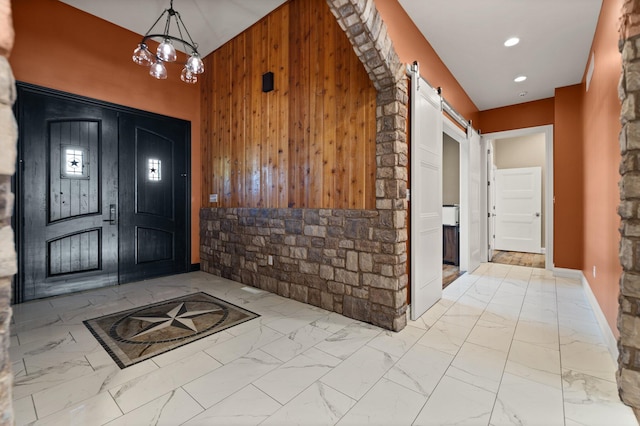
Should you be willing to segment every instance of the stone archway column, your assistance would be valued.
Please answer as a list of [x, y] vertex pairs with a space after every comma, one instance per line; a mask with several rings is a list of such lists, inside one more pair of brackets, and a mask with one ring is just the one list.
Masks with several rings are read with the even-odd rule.
[[379, 224], [374, 233], [374, 239], [381, 242], [385, 266], [390, 265], [391, 271], [385, 271], [384, 278], [370, 280], [371, 323], [398, 331], [406, 326], [407, 292], [407, 212], [408, 150], [407, 137], [408, 89], [405, 69], [394, 49], [391, 39], [373, 0], [327, 0], [329, 7], [350, 41], [356, 54], [364, 66], [377, 91], [376, 178], [376, 208], [379, 213]]
[[622, 55], [622, 73], [619, 88], [619, 94], [622, 102], [620, 144], [622, 156], [620, 168], [621, 177], [620, 186], [621, 201], [619, 211], [622, 220], [621, 231], [620, 259], [623, 270], [620, 285], [618, 328], [620, 335], [618, 342], [619, 354], [617, 380], [621, 399], [633, 408], [637, 418], [640, 419], [640, 0], [626, 0], [623, 4], [619, 44]]
[[11, 0], [0, 0], [0, 150], [3, 154], [0, 158], [0, 426], [13, 425], [12, 394], [12, 385], [13, 379], [8, 350], [10, 340], [9, 325], [11, 317], [11, 295], [12, 277], [16, 271], [16, 263], [13, 234], [10, 221], [13, 207], [13, 195], [11, 191], [11, 177], [14, 173], [17, 136], [17, 127], [12, 108], [15, 98], [15, 82], [7, 59], [13, 46], [14, 34], [11, 13]]

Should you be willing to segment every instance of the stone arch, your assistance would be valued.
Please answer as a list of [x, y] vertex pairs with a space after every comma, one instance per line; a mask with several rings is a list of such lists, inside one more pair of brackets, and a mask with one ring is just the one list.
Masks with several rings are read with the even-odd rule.
[[[407, 292], [408, 276], [406, 272], [407, 260], [406, 242], [408, 238], [407, 227], [407, 218], [408, 146], [407, 139], [408, 87], [404, 64], [400, 60], [394, 48], [385, 24], [375, 6], [374, 0], [327, 0], [329, 7], [353, 46], [355, 52], [365, 68], [377, 91], [376, 115], [377, 119], [376, 144], [376, 206], [379, 216], [379, 239], [393, 246], [393, 253], [384, 254], [393, 257], [393, 277], [395, 281], [394, 296], [394, 312], [376, 312], [373, 305], [371, 315], [371, 322], [398, 331], [406, 326]], [[387, 322], [390, 317], [394, 318], [391, 325]]]
[[621, 227], [620, 261], [623, 269], [620, 285], [618, 328], [620, 335], [618, 342], [619, 353], [617, 378], [620, 395], [624, 402], [634, 408], [636, 416], [640, 419], [640, 160], [640, 86], [637, 81], [640, 70], [640, 0], [626, 0], [622, 9], [619, 47], [622, 54], [622, 72], [619, 88], [619, 95], [622, 102], [621, 117], [622, 129], [620, 133], [621, 165], [620, 197], [619, 214], [622, 220]]
[[[380, 219], [378, 231], [381, 235], [375, 238], [393, 246], [393, 252], [385, 255], [395, 257], [392, 262], [394, 267], [392, 272], [395, 284], [393, 290], [395, 296], [393, 312], [376, 312], [372, 305], [371, 319], [373, 323], [400, 330], [406, 325], [407, 295], [408, 276], [407, 271], [407, 185], [408, 177], [407, 110], [408, 96], [405, 69], [396, 52], [386, 27], [372, 0], [327, 0], [330, 9], [353, 46], [353, 49], [365, 68], [378, 93], [376, 101], [376, 204]], [[391, 324], [387, 323], [390, 317], [394, 318]]]

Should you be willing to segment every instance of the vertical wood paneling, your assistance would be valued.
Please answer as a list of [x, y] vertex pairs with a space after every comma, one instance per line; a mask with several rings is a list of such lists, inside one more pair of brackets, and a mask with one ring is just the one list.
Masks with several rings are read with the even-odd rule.
[[322, 102], [322, 137], [317, 138], [323, 146], [323, 163], [322, 174], [323, 178], [322, 189], [323, 194], [322, 201], [322, 206], [335, 206], [339, 201], [336, 191], [336, 172], [340, 165], [340, 158], [336, 156], [336, 69], [337, 63], [335, 39], [335, 26], [328, 24], [333, 16], [325, 14], [323, 10], [318, 8], [318, 22], [323, 30], [319, 44], [323, 46], [322, 55], [322, 66], [319, 77], [322, 89], [318, 93], [319, 97], [318, 102]]
[[283, 8], [281, 12], [282, 14], [282, 22], [279, 26], [279, 32], [277, 40], [278, 45], [276, 49], [278, 54], [276, 63], [272, 65], [272, 69], [275, 74], [274, 78], [276, 87], [281, 88], [279, 90], [277, 114], [278, 114], [277, 125], [277, 162], [275, 171], [277, 175], [277, 202], [276, 207], [287, 207], [289, 201], [288, 197], [289, 177], [289, 162], [288, 135], [290, 131], [290, 119], [289, 115], [290, 99], [289, 74], [290, 67], [288, 62], [290, 54], [289, 49], [289, 42], [281, 42], [285, 40], [289, 41], [290, 23], [290, 8]]
[[[262, 96], [249, 96], [251, 108], [247, 116], [251, 118], [247, 124], [251, 132], [251, 138], [249, 142], [245, 147], [247, 162], [247, 168], [246, 173], [248, 181], [247, 191], [246, 206], [261, 206], [261, 150]], [[262, 78], [260, 72], [254, 72], [255, 68], [261, 61], [262, 44], [257, 41], [261, 40], [262, 26], [255, 25], [247, 31], [249, 54], [247, 58], [247, 68], [251, 76], [251, 84], [249, 94], [261, 92]]]
[[324, 55], [323, 22], [320, 10], [316, 7], [311, 10], [311, 22], [315, 23], [311, 31], [310, 59], [311, 63], [310, 78], [310, 122], [311, 126], [310, 135], [310, 152], [307, 166], [309, 170], [309, 187], [308, 202], [309, 206], [323, 206], [323, 165], [324, 153], [323, 126], [324, 118], [323, 85]]
[[[244, 194], [245, 188], [244, 181], [245, 175], [244, 171], [245, 145], [245, 116], [244, 112], [245, 104], [245, 97], [241, 96], [232, 96], [231, 101], [232, 106], [231, 121], [232, 123], [230, 135], [231, 145], [230, 162], [231, 172], [231, 205], [244, 205]], [[245, 81], [246, 77], [245, 56], [245, 43], [246, 37], [236, 37], [232, 42], [231, 63], [235, 65], [231, 71], [234, 75], [231, 79], [231, 87], [233, 93], [246, 93]]]
[[231, 124], [232, 118], [232, 105], [234, 98], [233, 93], [232, 74], [235, 70], [232, 54], [232, 43], [230, 42], [223, 46], [222, 53], [223, 59], [222, 64], [224, 68], [224, 75], [221, 80], [220, 93], [222, 94], [226, 92], [226, 96], [221, 98], [220, 109], [221, 112], [219, 125], [221, 129], [221, 150], [223, 154], [223, 173], [222, 177], [224, 181], [223, 188], [224, 197], [223, 202], [227, 205], [234, 205], [232, 197], [232, 194], [236, 189], [232, 187], [232, 161], [231, 157], [232, 143], [231, 135], [232, 129]]
[[292, 53], [289, 57], [291, 98], [290, 111], [291, 120], [289, 128], [289, 158], [290, 162], [289, 175], [290, 183], [289, 202], [288, 207], [309, 207], [308, 192], [310, 171], [308, 166], [310, 149], [309, 145], [310, 135], [309, 108], [310, 90], [310, 64], [312, 51], [310, 47], [310, 8], [306, 7], [304, 3], [299, 1], [290, 2], [290, 14], [299, 18], [291, 20], [291, 28], [290, 49]]
[[[272, 208], [277, 207], [277, 175], [275, 172], [277, 165], [277, 149], [278, 103], [279, 93], [285, 88], [279, 87], [265, 96], [266, 104], [266, 110], [269, 118], [265, 123], [264, 134], [265, 132], [267, 142], [265, 154], [263, 161], [263, 168], [265, 172], [265, 180], [266, 184], [263, 197], [265, 201], [265, 207]], [[277, 26], [284, 23], [284, 18], [279, 15], [269, 14], [264, 21], [263, 46], [264, 50], [263, 53], [266, 65], [263, 69], [263, 73], [269, 71], [275, 71], [272, 67], [277, 64], [278, 59], [276, 46], [279, 44], [279, 32]]]
[[[356, 200], [351, 198], [351, 185], [357, 180], [351, 177], [351, 172], [357, 161], [350, 161], [359, 157], [355, 154], [361, 138], [357, 131], [350, 135], [351, 126], [355, 123], [356, 111], [352, 111], [349, 107], [351, 104], [350, 77], [358, 75], [350, 70], [349, 63], [353, 53], [348, 45], [340, 44], [336, 46], [336, 95], [337, 99], [336, 108], [337, 123], [336, 132], [336, 184], [335, 192], [339, 203], [350, 208], [358, 208], [355, 204]], [[336, 28], [336, 39], [339, 39], [341, 28]], [[352, 98], [357, 99], [357, 95]], [[344, 182], [343, 186], [339, 185]]]
[[[292, 0], [205, 58], [207, 72], [201, 76], [203, 122], [202, 127], [202, 205], [216, 207], [327, 208], [345, 208], [370, 209], [375, 207], [375, 90], [346, 36], [339, 27], [324, 0]], [[262, 93], [262, 75], [269, 71], [274, 72], [274, 91]], [[219, 203], [209, 203], [209, 194], [218, 194]]]

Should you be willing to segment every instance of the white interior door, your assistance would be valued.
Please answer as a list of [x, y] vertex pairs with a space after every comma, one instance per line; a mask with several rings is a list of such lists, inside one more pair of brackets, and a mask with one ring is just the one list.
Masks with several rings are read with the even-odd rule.
[[415, 320], [442, 297], [442, 251], [443, 247], [442, 226], [442, 136], [443, 128], [440, 95], [415, 73], [411, 81], [411, 260], [411, 318]]
[[496, 182], [496, 194], [495, 249], [498, 250], [537, 253], [541, 253], [541, 167], [531, 167], [529, 168], [505, 169], [498, 169], [495, 174]]

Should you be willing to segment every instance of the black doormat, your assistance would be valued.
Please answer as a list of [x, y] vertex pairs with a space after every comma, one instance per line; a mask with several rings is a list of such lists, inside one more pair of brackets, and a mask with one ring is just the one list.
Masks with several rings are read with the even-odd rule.
[[259, 315], [202, 292], [192, 294], [84, 321], [83, 322], [121, 369], [215, 333], [255, 318]]

